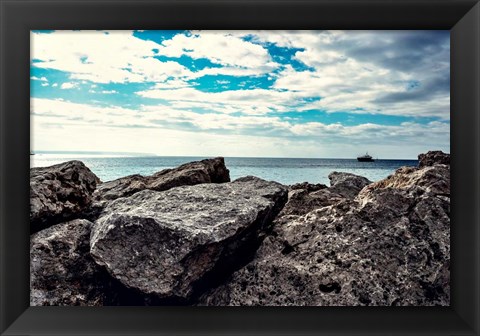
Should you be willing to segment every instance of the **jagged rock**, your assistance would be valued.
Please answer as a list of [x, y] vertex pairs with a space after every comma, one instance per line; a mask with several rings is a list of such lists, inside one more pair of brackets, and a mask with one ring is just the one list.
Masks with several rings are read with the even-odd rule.
[[402, 168], [386, 179], [369, 185], [362, 190], [355, 199], [345, 199], [334, 204], [316, 209], [303, 216], [292, 216], [275, 227], [273, 233], [264, 240], [253, 261], [233, 274], [224, 284], [205, 293], [200, 299], [199, 305], [283, 305], [304, 306], [410, 305], [417, 306], [450, 304], [450, 228], [450, 201], [449, 197], [450, 181], [449, 165], [438, 165], [422, 168]]
[[193, 185], [205, 183], [221, 183], [230, 181], [229, 170], [226, 168], [223, 157], [216, 158], [187, 163], [173, 169], [166, 169], [156, 173], [151, 176], [132, 175], [100, 184], [95, 192], [94, 197], [95, 201], [94, 208], [101, 208], [110, 201], [122, 197], [130, 196], [137, 192], [148, 189], [158, 191], [163, 191], [174, 187], [186, 185]]
[[419, 166], [420, 168], [428, 166], [431, 166], [435, 164], [441, 164], [450, 165], [450, 154], [447, 154], [441, 151], [430, 151], [424, 154], [420, 154], [418, 157], [419, 162]]
[[144, 293], [167, 297], [188, 298], [206, 286], [211, 285], [246, 262], [253, 254], [260, 243], [264, 233], [287, 200], [287, 188], [275, 182], [269, 182], [253, 177], [245, 177], [230, 183], [183, 186], [160, 192], [149, 190], [138, 192], [131, 196], [120, 198], [108, 204], [96, 222], [91, 237], [91, 253], [98, 264], [104, 265], [113, 276], [129, 287], [138, 289]]
[[77, 217], [88, 207], [91, 202], [93, 193], [99, 180], [97, 176], [93, 173], [81, 161], [70, 161], [48, 167], [36, 168], [30, 168], [30, 217], [31, 231], [34, 232], [51, 225]]
[[329, 190], [334, 193], [339, 194], [347, 198], [352, 199], [357, 195], [359, 191], [369, 184], [373, 182], [364, 177], [349, 173], [341, 172], [333, 172], [328, 175], [331, 186]]
[[156, 299], [125, 287], [117, 280], [111, 277], [109, 273], [95, 262], [90, 254], [90, 239], [92, 222], [84, 219], [78, 219], [57, 224], [45, 229], [30, 236], [30, 306], [102, 306], [168, 304], [168, 302], [160, 302]]
[[[378, 202], [385, 202], [386, 206], [390, 206], [391, 200], [382, 198], [385, 193], [389, 195], [396, 191], [400, 193], [407, 194], [413, 199], [419, 198], [423, 195], [450, 196], [450, 166], [446, 165], [436, 165], [434, 166], [428, 166], [418, 169], [414, 167], [402, 167], [396, 170], [394, 174], [387, 177], [386, 179], [370, 184], [359, 193], [359, 200], [363, 203], [375, 201]], [[391, 206], [402, 206], [402, 204], [394, 202]]]
[[306, 182], [299, 183], [289, 186], [288, 202], [277, 217], [276, 221], [280, 220], [285, 216], [297, 215], [302, 215], [316, 208], [334, 203], [340, 195], [335, 195], [329, 192], [328, 187], [323, 184], [313, 184]]
[[30, 243], [30, 282], [31, 288], [30, 305], [35, 306], [53, 305], [60, 306], [78, 305], [87, 306], [101, 306], [108, 303], [105, 294], [105, 289], [109, 282], [105, 272], [94, 262], [89, 253], [89, 242], [92, 223], [86, 220], [73, 220], [73, 221], [57, 224], [32, 235]]
[[296, 215], [298, 216], [303, 215], [315, 209], [334, 204], [346, 198], [341, 195], [331, 192], [329, 188], [317, 190], [312, 192], [308, 192], [308, 189], [295, 189], [290, 191], [288, 195], [288, 202], [282, 210], [276, 220], [280, 219], [284, 216]]

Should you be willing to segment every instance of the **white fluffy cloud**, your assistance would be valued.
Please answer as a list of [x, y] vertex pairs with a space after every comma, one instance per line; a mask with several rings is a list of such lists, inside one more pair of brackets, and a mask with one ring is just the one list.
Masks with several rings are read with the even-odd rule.
[[39, 68], [60, 70], [69, 73], [72, 79], [85, 80], [101, 83], [117, 83], [155, 81], [162, 81], [171, 76], [178, 77], [192, 75], [188, 69], [175, 62], [162, 62], [152, 57], [155, 55], [154, 49], [160, 47], [157, 43], [136, 38], [131, 32], [121, 31], [108, 32], [96, 31], [56, 31], [52, 33], [32, 33], [31, 43], [32, 53], [31, 58], [37, 60], [33, 65]]
[[60, 87], [62, 89], [71, 89], [76, 87], [76, 84], [74, 83], [68, 82], [64, 82], [66, 83], [62, 83]]
[[267, 50], [260, 45], [249, 42], [242, 39], [246, 34], [244, 33], [217, 31], [194, 31], [187, 35], [183, 34], [176, 35], [170, 40], [165, 40], [159, 50], [159, 54], [172, 57], [178, 57], [186, 55], [194, 59], [200, 59], [205, 58], [216, 64], [224, 66], [220, 68], [214, 67], [202, 71], [197, 75], [216, 74], [241, 75], [257, 75], [270, 72], [279, 66], [273, 62]]
[[31, 80], [36, 80], [41, 81], [48, 82], [48, 79], [45, 77], [41, 77], [41, 78], [34, 76], [30, 77]]
[[[173, 39], [164, 41], [162, 45], [152, 41], [136, 38], [131, 31], [115, 31], [111, 32], [97, 31], [56, 31], [52, 33], [32, 33], [31, 43], [32, 51], [32, 59], [36, 60], [34, 67], [59, 70], [69, 73], [72, 79], [85, 80], [101, 83], [156, 82], [164, 82], [171, 78], [179, 79], [186, 78], [192, 79], [207, 75], [215, 75], [254, 76], [274, 70], [279, 65], [272, 61], [267, 51], [261, 46], [242, 40], [242, 35], [216, 32], [197, 32], [187, 35], [181, 34], [175, 35]], [[161, 62], [153, 56], [159, 56], [178, 57], [186, 55], [194, 59], [204, 58], [223, 67], [217, 67], [207, 68], [194, 72], [176, 62], [170, 61]]]

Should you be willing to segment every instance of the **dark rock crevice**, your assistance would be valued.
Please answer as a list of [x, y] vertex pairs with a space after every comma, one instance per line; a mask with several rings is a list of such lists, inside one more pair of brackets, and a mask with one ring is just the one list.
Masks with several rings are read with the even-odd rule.
[[254, 258], [259, 247], [265, 238], [271, 231], [274, 219], [282, 209], [287, 201], [287, 195], [285, 194], [280, 199], [276, 200], [274, 207], [260, 212], [252, 225], [237, 235], [232, 237], [225, 243], [226, 247], [222, 250], [218, 259], [219, 261], [216, 266], [193, 284], [193, 289], [192, 298], [195, 303], [201, 295], [208, 291], [212, 290], [225, 282], [236, 271], [250, 263]]

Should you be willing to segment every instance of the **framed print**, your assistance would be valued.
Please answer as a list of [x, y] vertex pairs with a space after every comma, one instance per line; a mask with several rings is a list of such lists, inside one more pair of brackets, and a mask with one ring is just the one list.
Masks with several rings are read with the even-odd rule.
[[477, 1], [421, 1], [415, 2], [239, 1], [1, 1], [1, 74], [1, 315], [1, 335], [42, 334], [288, 334], [425, 334], [478, 335], [479, 306], [479, 136], [480, 6]]
[[450, 306], [450, 32], [446, 30], [323, 30], [260, 31], [250, 30], [168, 30], [100, 31], [36, 30], [31, 32], [31, 122], [30, 221], [31, 225], [30, 306], [180, 305], [221, 306]]

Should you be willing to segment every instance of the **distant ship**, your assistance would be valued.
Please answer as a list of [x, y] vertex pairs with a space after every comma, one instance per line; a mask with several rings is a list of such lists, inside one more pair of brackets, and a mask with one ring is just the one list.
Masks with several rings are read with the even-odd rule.
[[30, 155], [35, 155], [35, 153], [31, 151], [30, 150]]
[[360, 162], [372, 162], [376, 161], [371, 157], [373, 156], [368, 155], [368, 151], [365, 155], [357, 157], [357, 160]]

